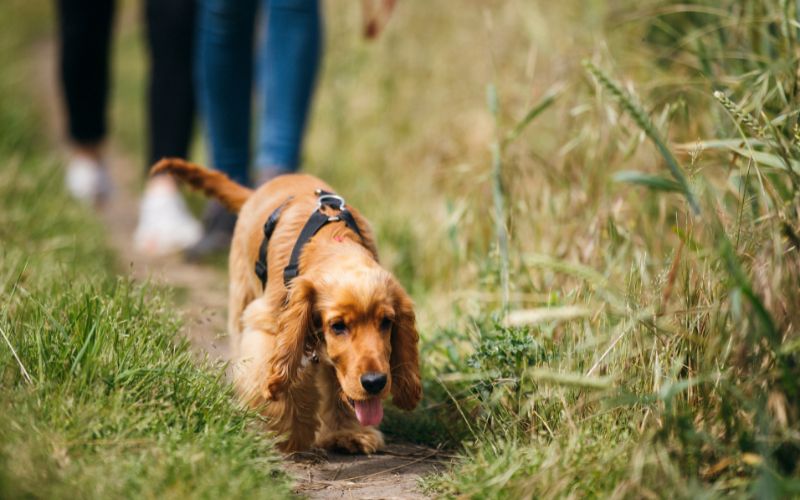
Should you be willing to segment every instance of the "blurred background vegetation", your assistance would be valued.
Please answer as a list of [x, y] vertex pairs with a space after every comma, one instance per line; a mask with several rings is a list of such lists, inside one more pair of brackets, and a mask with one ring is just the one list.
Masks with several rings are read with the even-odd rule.
[[[433, 494], [485, 497], [685, 497], [733, 495], [772, 497], [800, 495], [800, 142], [799, 107], [800, 4], [786, 0], [570, 0], [542, 3], [520, 0], [400, 1], [386, 33], [376, 44], [361, 41], [358, 4], [326, 2], [326, 55], [306, 148], [305, 169], [326, 179], [369, 217], [377, 231], [383, 259], [416, 298], [423, 340], [426, 401], [410, 416], [392, 413], [384, 428], [407, 439], [457, 448], [464, 457], [452, 470], [425, 483]], [[2, 7], [16, 25], [2, 34], [2, 127], [4, 189], [33, 181], [13, 163], [48, 146], [31, 131], [44, 122], [28, 117], [36, 102], [36, 86], [28, 82], [31, 55], [52, 26], [49, 10], [14, 0]], [[137, 2], [127, 1], [120, 17], [115, 59], [114, 126], [117, 146], [142, 159], [143, 55]], [[3, 215], [1, 234], [6, 246], [18, 221]], [[16, 368], [12, 357], [0, 349], [4, 377]], [[29, 232], [20, 233], [13, 244], [27, 250]], [[7, 213], [23, 205], [8, 192]], [[21, 264], [3, 264], [3, 274], [12, 275]]]

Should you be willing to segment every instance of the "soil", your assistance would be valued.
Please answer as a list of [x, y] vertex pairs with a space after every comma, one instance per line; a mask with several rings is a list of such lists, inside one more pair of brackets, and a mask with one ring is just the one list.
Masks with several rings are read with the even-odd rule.
[[[225, 315], [227, 300], [227, 277], [225, 272], [212, 266], [187, 263], [179, 256], [152, 258], [139, 254], [133, 249], [132, 236], [137, 223], [139, 188], [143, 166], [113, 145], [113, 140], [108, 155], [110, 171], [115, 187], [111, 200], [99, 212], [106, 226], [110, 243], [133, 278], [174, 289], [184, 322], [183, 333], [189, 338], [195, 354], [226, 362], [230, 353], [225, 328]], [[304, 453], [286, 457], [285, 470], [295, 479], [295, 491], [300, 495], [312, 498], [417, 499], [429, 498], [419, 488], [419, 478], [443, 469], [448, 458], [432, 448], [393, 441], [388, 437], [386, 449], [372, 456], [346, 455], [328, 452]], [[36, 81], [41, 87], [42, 101], [54, 145], [59, 145], [62, 127], [62, 108], [58, 95], [55, 67], [55, 49], [53, 41], [42, 42], [36, 51]]]

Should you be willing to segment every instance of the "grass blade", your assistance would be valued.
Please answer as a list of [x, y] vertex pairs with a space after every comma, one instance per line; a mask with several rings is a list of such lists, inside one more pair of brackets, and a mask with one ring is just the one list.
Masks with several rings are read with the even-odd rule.
[[670, 192], [682, 192], [681, 185], [676, 181], [660, 176], [637, 171], [620, 171], [613, 176], [613, 180], [617, 182], [622, 182], [644, 186], [652, 190]]
[[621, 88], [619, 84], [613, 81], [597, 67], [589, 61], [584, 61], [584, 66], [600, 83], [604, 87], [615, 96], [622, 106], [623, 110], [627, 112], [653, 142], [665, 161], [673, 177], [680, 187], [681, 191], [696, 215], [700, 215], [700, 206], [690, 188], [683, 170], [678, 161], [670, 150], [645, 111], [635, 102], [634, 98]]
[[528, 111], [525, 115], [504, 138], [501, 147], [504, 149], [519, 137], [519, 136], [527, 127], [532, 121], [552, 105], [561, 93], [564, 88], [559, 86], [554, 88], [547, 92], [543, 98]]

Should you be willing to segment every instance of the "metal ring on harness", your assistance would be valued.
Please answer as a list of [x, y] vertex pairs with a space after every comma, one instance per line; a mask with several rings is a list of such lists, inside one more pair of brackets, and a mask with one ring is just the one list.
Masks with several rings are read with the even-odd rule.
[[324, 204], [325, 205], [331, 206], [330, 201], [335, 201], [339, 203], [338, 210], [342, 211], [346, 211], [346, 204], [344, 199], [340, 196], [333, 194], [329, 194], [319, 194], [318, 199], [316, 210], [320, 210]]

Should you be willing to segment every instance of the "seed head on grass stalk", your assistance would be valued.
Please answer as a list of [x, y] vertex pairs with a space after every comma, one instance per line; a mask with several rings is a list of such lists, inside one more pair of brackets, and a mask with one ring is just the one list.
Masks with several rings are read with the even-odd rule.
[[598, 81], [604, 87], [618, 100], [622, 107], [653, 142], [666, 162], [671, 174], [680, 187], [689, 204], [696, 215], [700, 214], [699, 205], [689, 186], [682, 168], [670, 150], [647, 114], [635, 100], [633, 96], [629, 95], [618, 83], [614, 81], [591, 62], [584, 60], [583, 65]]
[[751, 114], [745, 111], [730, 99], [721, 91], [715, 91], [713, 94], [714, 98], [727, 110], [731, 113], [735, 120], [741, 124], [757, 137], [761, 139], [764, 139], [766, 135], [766, 131]]

